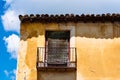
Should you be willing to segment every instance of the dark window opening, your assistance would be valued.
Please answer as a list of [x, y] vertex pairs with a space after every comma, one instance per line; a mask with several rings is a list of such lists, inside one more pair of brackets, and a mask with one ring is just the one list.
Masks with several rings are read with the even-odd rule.
[[50, 66], [67, 66], [67, 63], [69, 59], [69, 47], [70, 49], [69, 45], [70, 33], [70, 31], [46, 31], [46, 51], [45, 49], [46, 53], [45, 55], [46, 55], [45, 59], [47, 60], [47, 65]]
[[70, 31], [46, 31], [46, 41], [48, 38], [55, 39], [60, 39], [69, 40], [70, 36]]

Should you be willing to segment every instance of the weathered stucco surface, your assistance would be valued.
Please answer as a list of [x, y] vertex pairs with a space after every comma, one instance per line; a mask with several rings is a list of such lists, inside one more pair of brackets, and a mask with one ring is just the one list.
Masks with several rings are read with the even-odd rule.
[[67, 71], [61, 70], [63, 71], [39, 71], [38, 74], [38, 80], [75, 80], [76, 78], [76, 74], [72, 71]]
[[[22, 23], [20, 29], [21, 27], [20, 33], [21, 31], [21, 38], [19, 50], [18, 55], [17, 75], [17, 80], [37, 80], [37, 74], [39, 73], [39, 76], [41, 80], [58, 80], [61, 79], [70, 80], [71, 75], [72, 77], [72, 79], [71, 80], [81, 80], [119, 80], [120, 78], [120, 33], [120, 23], [114, 22], [116, 23], [58, 23], [60, 24], [52, 23], [48, 24], [34, 23]], [[44, 47], [45, 45], [45, 30], [70, 30], [71, 33], [70, 38], [70, 46], [72, 47], [76, 47], [77, 53], [77, 70], [73, 72], [40, 72], [37, 73], [36, 65], [37, 51], [37, 47]], [[64, 76], [61, 75], [65, 74]], [[53, 75], [56, 74], [56, 76]]]

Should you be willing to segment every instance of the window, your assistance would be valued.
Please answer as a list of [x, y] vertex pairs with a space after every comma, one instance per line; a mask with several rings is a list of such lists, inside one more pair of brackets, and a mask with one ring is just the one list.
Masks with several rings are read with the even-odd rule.
[[46, 54], [45, 60], [47, 61], [47, 65], [50, 66], [67, 66], [67, 63], [69, 59], [69, 50], [70, 48], [69, 43], [70, 35], [70, 31], [46, 31], [46, 44], [45, 49], [46, 53], [45, 56]]

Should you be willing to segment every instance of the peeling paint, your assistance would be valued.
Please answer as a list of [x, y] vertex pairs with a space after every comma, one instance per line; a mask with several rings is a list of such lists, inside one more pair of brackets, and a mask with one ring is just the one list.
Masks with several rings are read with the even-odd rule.
[[[38, 75], [40, 79], [41, 80], [57, 80], [61, 79], [68, 80], [119, 80], [120, 78], [120, 30], [119, 23], [57, 23], [59, 24], [53, 23], [46, 24], [36, 23], [22, 23], [21, 26], [21, 37], [20, 46], [18, 54], [17, 74], [17, 80], [25, 80], [23, 79], [30, 80], [37, 80]], [[77, 53], [77, 70], [73, 72], [64, 72], [61, 74], [58, 72], [37, 72], [36, 65], [37, 51], [37, 47], [45, 47], [45, 30], [70, 30], [71, 34], [70, 39], [70, 46], [72, 47], [76, 47]]]

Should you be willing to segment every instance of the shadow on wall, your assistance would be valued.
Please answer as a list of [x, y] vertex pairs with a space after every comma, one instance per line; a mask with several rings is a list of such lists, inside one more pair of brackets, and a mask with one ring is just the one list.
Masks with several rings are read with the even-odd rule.
[[29, 33], [25, 32], [21, 37], [22, 38], [20, 39], [26, 41], [24, 40], [29, 39], [33, 37], [38, 37], [39, 35], [37, 31], [32, 31]]
[[[57, 27], [67, 26], [67, 27], [71, 26], [75, 26], [75, 36], [78, 37], [94, 38], [99, 39], [97, 38], [104, 39], [109, 39], [109, 38], [111, 39], [120, 37], [120, 24], [119, 22], [109, 23], [105, 22], [107, 23], [103, 23], [97, 22], [99, 23], [52, 23], [57, 25]], [[33, 23], [27, 22], [29, 23], [22, 23], [21, 26], [20, 30], [21, 40], [25, 40], [33, 37], [38, 37], [40, 35], [45, 35], [45, 27], [50, 25], [48, 24], [50, 23]]]
[[32, 39], [30, 38], [36, 37], [36, 38], [40, 35], [44, 35], [44, 29], [43, 24], [36, 23], [32, 23], [28, 22], [29, 23], [21, 23], [20, 32], [20, 39], [26, 41], [28, 39]]
[[[76, 44], [77, 46], [77, 53], [80, 53], [78, 54], [77, 55], [79, 60], [77, 60], [77, 68], [78, 72], [75, 74], [78, 79], [79, 80], [80, 73], [83, 77], [88, 77], [88, 79], [90, 79], [89, 77], [93, 78], [98, 77], [114, 77], [112, 78], [118, 77], [119, 79], [119, 74], [120, 74], [119, 70], [120, 70], [119, 64], [120, 58], [119, 54], [120, 50], [119, 51], [120, 46], [119, 43], [120, 45], [119, 39], [111, 40], [114, 38], [119, 38], [120, 36], [120, 23], [110, 23], [110, 25], [107, 25], [107, 23], [73, 23], [72, 26], [75, 26], [76, 26], [75, 32], [75, 36], [70, 36], [72, 37], [76, 37], [78, 43]], [[30, 39], [34, 37], [37, 38], [38, 36], [42, 36], [45, 35], [45, 28], [46, 24], [32, 23], [24, 23], [26, 24], [22, 24], [21, 29], [21, 40], [27, 41], [25, 40]], [[67, 23], [58, 23], [57, 27], [58, 26], [61, 26], [58, 24], [62, 24], [65, 26], [71, 26]], [[29, 51], [31, 51], [30, 48]], [[93, 80], [92, 78], [91, 80]]]
[[120, 37], [120, 23], [118, 22], [111, 23], [107, 22], [105, 23], [78, 23], [76, 29], [76, 37], [84, 37], [88, 38], [103, 39], [111, 39]]

